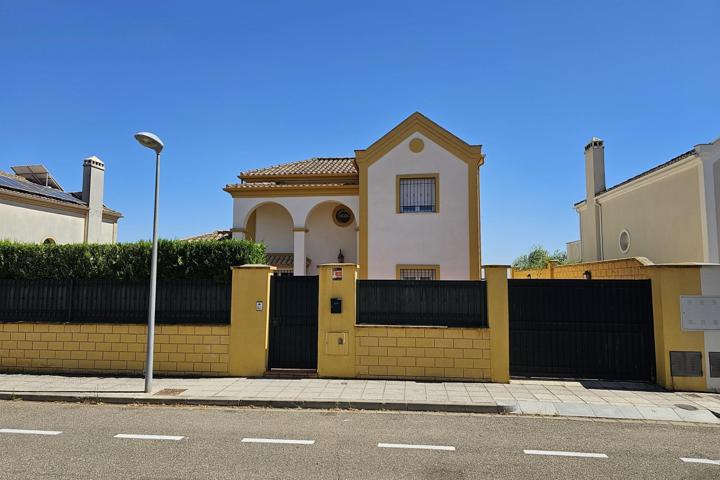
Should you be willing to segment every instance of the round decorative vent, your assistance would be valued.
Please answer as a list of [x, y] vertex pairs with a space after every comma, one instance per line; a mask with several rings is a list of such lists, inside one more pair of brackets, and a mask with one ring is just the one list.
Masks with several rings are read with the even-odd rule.
[[626, 253], [629, 251], [630, 243], [630, 235], [628, 231], [626, 230], [622, 230], [619, 235], [618, 240], [619, 243], [619, 247], [622, 253]]
[[409, 143], [409, 147], [412, 152], [415, 153], [421, 153], [424, 148], [424, 143], [422, 139], [418, 138], [413, 138]]
[[333, 211], [333, 220], [338, 226], [345, 227], [352, 224], [354, 218], [351, 210], [343, 205], [338, 205]]

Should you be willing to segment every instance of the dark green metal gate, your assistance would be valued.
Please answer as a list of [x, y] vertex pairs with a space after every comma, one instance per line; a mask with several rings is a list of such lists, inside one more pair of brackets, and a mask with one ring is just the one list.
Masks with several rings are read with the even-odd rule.
[[509, 280], [508, 290], [509, 310], [510, 372], [511, 376], [655, 381], [655, 364], [651, 282], [647, 280], [521, 280]]
[[269, 368], [296, 369], [317, 369], [318, 333], [318, 276], [280, 276], [276, 275], [271, 277], [269, 321], [270, 325], [268, 363]]

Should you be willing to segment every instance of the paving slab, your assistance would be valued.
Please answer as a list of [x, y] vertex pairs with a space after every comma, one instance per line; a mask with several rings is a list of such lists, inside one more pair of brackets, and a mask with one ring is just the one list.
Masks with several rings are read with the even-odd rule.
[[144, 379], [136, 377], [89, 377], [44, 375], [0, 374], [0, 399], [19, 399], [57, 401], [94, 401], [112, 403], [150, 403], [243, 406], [270, 406], [282, 408], [348, 408], [548, 415], [706, 423], [720, 423], [713, 411], [720, 413], [720, 395], [711, 393], [667, 392], [654, 385], [588, 381], [513, 380], [510, 384], [366, 380], [238, 378], [160, 378], [155, 380], [153, 394], [144, 394]]

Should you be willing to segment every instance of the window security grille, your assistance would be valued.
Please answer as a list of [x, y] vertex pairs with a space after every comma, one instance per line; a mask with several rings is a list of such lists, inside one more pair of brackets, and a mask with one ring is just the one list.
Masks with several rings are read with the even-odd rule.
[[400, 280], [436, 280], [435, 275], [435, 269], [400, 269]]
[[399, 209], [401, 213], [416, 212], [436, 212], [436, 178], [428, 177], [430, 178], [400, 178], [399, 183], [400, 193], [399, 191], [400, 203]]

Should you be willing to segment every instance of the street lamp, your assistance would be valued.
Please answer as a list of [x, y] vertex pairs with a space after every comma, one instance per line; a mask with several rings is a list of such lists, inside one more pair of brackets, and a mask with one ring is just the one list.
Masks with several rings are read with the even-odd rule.
[[150, 286], [148, 316], [147, 347], [147, 352], [145, 378], [145, 393], [151, 393], [153, 377], [153, 364], [155, 321], [156, 288], [157, 266], [157, 251], [158, 245], [157, 232], [159, 193], [160, 153], [163, 149], [164, 145], [160, 138], [153, 134], [148, 132], [139, 132], [134, 135], [135, 139], [142, 145], [155, 151], [156, 155], [155, 186], [154, 212], [153, 221], [153, 237], [151, 263]]

